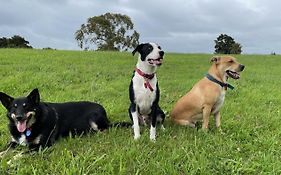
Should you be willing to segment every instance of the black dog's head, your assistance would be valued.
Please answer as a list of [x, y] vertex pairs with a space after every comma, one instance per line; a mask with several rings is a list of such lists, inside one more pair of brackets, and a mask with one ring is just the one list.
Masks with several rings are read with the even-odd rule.
[[159, 45], [158, 45], [154, 43], [146, 43], [138, 45], [132, 53], [133, 55], [137, 52], [141, 53], [140, 54], [140, 60], [147, 63], [152, 66], [160, 66], [162, 64], [164, 53]]
[[2, 92], [0, 92], [0, 100], [5, 108], [7, 109], [7, 115], [9, 119], [12, 123], [14, 123], [17, 128], [18, 131], [22, 133], [23, 132], [32, 125], [35, 121], [35, 117], [40, 100], [40, 97], [38, 89], [34, 89], [27, 97], [14, 98]]

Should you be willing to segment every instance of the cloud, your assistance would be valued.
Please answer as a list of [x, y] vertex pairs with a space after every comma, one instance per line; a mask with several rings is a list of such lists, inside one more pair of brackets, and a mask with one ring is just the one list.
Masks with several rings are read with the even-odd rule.
[[247, 0], [249, 1], [237, 0], [230, 1], [224, 0], [218, 0], [214, 1], [210, 0], [176, 0], [172, 1], [166, 0], [155, 0], [151, 1], [147, 0], [138, 1], [120, 0], [79, 0], [12, 0], [8, 1], [4, 0], [0, 0], [1, 7], [0, 16], [0, 36], [10, 37], [16, 34], [23, 36], [36, 48], [49, 47], [60, 49], [79, 49], [74, 37], [75, 31], [90, 17], [103, 14], [107, 12], [120, 13], [130, 16], [134, 23], [136, 29], [141, 35], [140, 40], [144, 42], [152, 41], [160, 44], [166, 51], [173, 52], [190, 52], [213, 53], [214, 41], [219, 34], [224, 33], [231, 35], [236, 41], [242, 44], [244, 53], [263, 53], [267, 54], [273, 51], [281, 53], [281, 38], [280, 31], [281, 27], [280, 20], [281, 17], [279, 9], [281, 2], [274, 0], [270, 1], [260, 0]]

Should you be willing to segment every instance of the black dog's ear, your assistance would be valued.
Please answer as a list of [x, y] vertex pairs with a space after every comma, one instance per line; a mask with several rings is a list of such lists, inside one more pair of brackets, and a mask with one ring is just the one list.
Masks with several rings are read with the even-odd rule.
[[37, 88], [33, 90], [32, 91], [27, 97], [28, 98], [33, 102], [36, 104], [39, 104], [40, 100], [40, 96], [39, 91]]
[[134, 56], [136, 52], [137, 52], [141, 53], [142, 47], [143, 49], [144, 44], [141, 44], [139, 45], [133, 50], [132, 55]]
[[9, 110], [11, 106], [14, 99], [14, 98], [2, 92], [0, 92], [0, 98], [1, 102], [6, 109]]
[[213, 56], [210, 61], [212, 63], [218, 64], [221, 58], [220, 56]]

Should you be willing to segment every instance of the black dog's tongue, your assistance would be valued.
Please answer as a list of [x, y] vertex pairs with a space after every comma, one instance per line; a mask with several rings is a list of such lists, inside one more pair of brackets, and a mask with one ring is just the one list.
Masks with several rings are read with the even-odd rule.
[[26, 129], [26, 120], [22, 121], [17, 122], [17, 125], [16, 125], [19, 132], [21, 132], [21, 133], [25, 131]]

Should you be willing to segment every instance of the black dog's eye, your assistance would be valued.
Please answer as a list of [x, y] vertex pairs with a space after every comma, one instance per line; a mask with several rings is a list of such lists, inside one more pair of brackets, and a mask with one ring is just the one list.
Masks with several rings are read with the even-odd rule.
[[14, 108], [18, 108], [16, 107], [19, 105], [15, 104], [13, 106]]
[[24, 103], [21, 105], [25, 108], [26, 107], [26, 103]]

